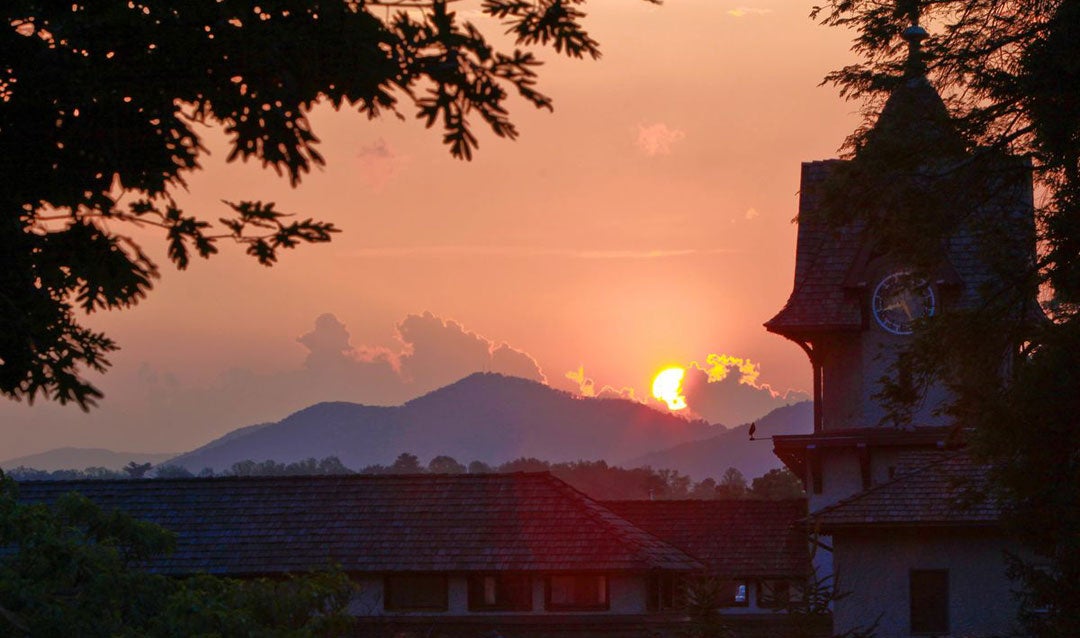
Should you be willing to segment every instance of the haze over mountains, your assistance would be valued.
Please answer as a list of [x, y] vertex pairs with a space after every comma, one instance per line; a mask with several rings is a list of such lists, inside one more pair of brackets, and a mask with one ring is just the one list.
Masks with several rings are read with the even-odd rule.
[[[737, 467], [749, 479], [779, 466], [768, 441], [748, 441], [747, 425], [732, 428], [690, 420], [628, 400], [580, 397], [531, 380], [490, 373], [477, 373], [399, 406], [379, 407], [343, 402], [318, 403], [276, 422], [245, 426], [194, 450], [165, 461], [197, 473], [206, 467], [220, 472], [243, 460], [290, 462], [336, 455], [346, 466], [357, 470], [370, 465], [390, 465], [401, 452], [416, 454], [423, 463], [438, 455], [448, 455], [465, 464], [476, 459], [494, 465], [522, 457], [533, 457], [551, 462], [602, 459], [613, 465], [674, 469], [697, 479], [720, 476], [727, 467]], [[811, 404], [803, 402], [781, 408], [758, 420], [758, 438], [775, 434], [808, 433], [811, 428]], [[67, 453], [62, 456], [73, 470], [88, 466]], [[48, 469], [28, 457], [13, 464]], [[135, 456], [111, 464], [96, 461], [92, 464], [118, 468]]]
[[101, 448], [84, 448], [67, 447], [49, 450], [45, 452], [0, 461], [0, 469], [9, 470], [20, 466], [49, 471], [68, 469], [85, 469], [91, 467], [102, 467], [112, 470], [118, 470], [130, 462], [160, 464], [177, 455], [172, 453], [119, 452]]
[[670, 448], [646, 454], [630, 460], [626, 465], [630, 467], [650, 466], [654, 468], [666, 468], [678, 470], [695, 480], [719, 477], [727, 467], [736, 467], [749, 479], [759, 476], [772, 469], [778, 468], [782, 465], [774, 454], [770, 436], [774, 435], [807, 434], [812, 431], [813, 403], [808, 400], [778, 408], [756, 420], [757, 428], [754, 441], [749, 440], [749, 424], [743, 424], [723, 431], [707, 439], [680, 444]]
[[243, 459], [289, 461], [336, 455], [349, 468], [391, 463], [402, 451], [427, 459], [446, 454], [466, 463], [474, 459], [495, 464], [525, 456], [556, 462], [599, 458], [618, 464], [643, 454], [716, 434], [718, 428], [701, 421], [691, 421], [630, 401], [618, 399], [585, 399], [533, 381], [491, 373], [478, 373], [396, 407], [377, 407], [341, 402], [315, 404], [278, 422], [238, 431], [170, 461], [196, 472], [207, 466], [220, 471]]

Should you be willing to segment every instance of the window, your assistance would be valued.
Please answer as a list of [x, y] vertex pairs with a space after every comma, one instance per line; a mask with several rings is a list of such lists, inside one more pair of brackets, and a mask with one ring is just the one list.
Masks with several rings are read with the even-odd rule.
[[758, 607], [778, 609], [784, 608], [792, 603], [802, 602], [804, 598], [804, 591], [802, 585], [788, 580], [765, 580], [758, 583], [757, 603]]
[[748, 606], [748, 591], [746, 581], [724, 581], [719, 584], [719, 593], [717, 599], [717, 605], [721, 607], [739, 607]]
[[948, 606], [949, 602], [948, 591], [949, 586], [948, 570], [911, 570], [910, 575], [910, 621], [912, 633], [933, 634], [949, 632]]
[[649, 611], [665, 611], [675, 609], [683, 609], [686, 605], [685, 583], [682, 578], [668, 574], [652, 576], [649, 580], [648, 605]]
[[384, 579], [384, 606], [386, 610], [395, 611], [446, 611], [448, 607], [447, 578], [441, 575], [390, 575]]
[[602, 575], [553, 575], [547, 578], [546, 597], [546, 609], [551, 610], [605, 610], [609, 608], [607, 576]]
[[531, 578], [527, 575], [516, 575], [498, 574], [496, 575], [477, 575], [469, 577], [469, 586], [468, 595], [469, 609], [475, 611], [532, 611], [532, 585]]

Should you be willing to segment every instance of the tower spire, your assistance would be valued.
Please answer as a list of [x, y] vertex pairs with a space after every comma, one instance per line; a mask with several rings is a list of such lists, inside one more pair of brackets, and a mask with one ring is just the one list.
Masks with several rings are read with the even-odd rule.
[[920, 18], [920, 5], [919, 0], [900, 0], [897, 4], [897, 12], [907, 17], [910, 24], [901, 34], [902, 38], [908, 43], [908, 55], [905, 67], [904, 79], [909, 80], [926, 76], [927, 69], [922, 53], [922, 43], [928, 36], [928, 32], [919, 24]]

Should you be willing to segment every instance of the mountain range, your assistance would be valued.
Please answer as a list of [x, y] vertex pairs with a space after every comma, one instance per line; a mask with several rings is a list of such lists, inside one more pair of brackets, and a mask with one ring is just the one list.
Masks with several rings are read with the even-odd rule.
[[750, 423], [731, 428], [706, 439], [680, 444], [670, 448], [642, 455], [627, 462], [628, 467], [650, 466], [654, 468], [664, 468], [675, 469], [698, 481], [710, 477], [718, 479], [729, 466], [739, 469], [748, 480], [780, 467], [781, 463], [773, 453], [771, 439], [772, 435], [808, 434], [812, 431], [813, 405], [812, 401], [804, 401], [781, 407], [756, 420], [755, 440], [749, 440]]
[[521, 457], [533, 457], [553, 462], [602, 459], [617, 464], [656, 450], [713, 436], [723, 427], [684, 419], [629, 400], [585, 398], [530, 380], [490, 373], [477, 373], [399, 406], [383, 407], [337, 402], [316, 404], [275, 423], [247, 427], [169, 461], [196, 472], [208, 466], [219, 472], [244, 459], [288, 462], [336, 455], [347, 467], [360, 468], [369, 465], [390, 463], [402, 452], [412, 453], [424, 460], [444, 454], [466, 463], [477, 459], [494, 465]]
[[[490, 373], [477, 373], [399, 406], [372, 406], [343, 402], [318, 403], [276, 422], [244, 426], [183, 455], [159, 455], [153, 462], [183, 466], [195, 473], [209, 467], [219, 473], [241, 460], [292, 462], [310, 458], [338, 457], [346, 467], [358, 469], [371, 465], [390, 465], [401, 452], [416, 454], [423, 463], [438, 455], [448, 455], [463, 463], [478, 460], [495, 465], [524, 456], [554, 462], [602, 459], [613, 465], [675, 469], [697, 480], [710, 476], [718, 479], [727, 467], [735, 467], [750, 479], [780, 465], [766, 440], [748, 441], [748, 424], [732, 428], [699, 420], [689, 420], [630, 400], [582, 397], [530, 380]], [[809, 433], [811, 426], [811, 403], [805, 402], [777, 409], [757, 421], [759, 440], [775, 434]], [[89, 465], [118, 466], [149, 455], [118, 455], [116, 462], [77, 460], [70, 451], [62, 455], [67, 468], [80, 469]], [[49, 453], [3, 462], [3, 467], [22, 465], [50, 470], [57, 462], [42, 463]]]

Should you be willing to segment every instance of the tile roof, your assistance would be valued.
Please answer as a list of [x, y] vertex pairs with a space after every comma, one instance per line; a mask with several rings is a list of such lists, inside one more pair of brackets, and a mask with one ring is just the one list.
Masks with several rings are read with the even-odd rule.
[[825, 182], [840, 160], [803, 162], [800, 191], [799, 219], [794, 289], [781, 311], [764, 325], [769, 331], [784, 334], [808, 330], [857, 329], [862, 327], [863, 319], [858, 297], [848, 293], [843, 286], [845, 279], [863, 244], [864, 222], [854, 222], [846, 225], [833, 227], [828, 224], [819, 210]]
[[[813, 332], [862, 329], [869, 319], [864, 316], [863, 301], [867, 282], [854, 279], [874, 253], [876, 242], [864, 220], [857, 219], [845, 224], [829, 224], [821, 208], [826, 182], [844, 160], [803, 162], [800, 191], [795, 277], [792, 291], [783, 308], [763, 325], [771, 332], [795, 338], [804, 337]], [[983, 158], [987, 170], [999, 171], [1003, 177], [975, 201], [964, 205], [974, 207], [971, 218], [978, 223], [963, 223], [944, 240], [941, 262], [933, 274], [937, 282], [958, 290], [958, 296], [951, 303], [958, 308], [976, 308], [985, 302], [986, 288], [992, 290], [1011, 280], [1011, 274], [1029, 268], [1034, 259], [1035, 238], [1030, 167], [1020, 158], [988, 155]], [[1034, 302], [1022, 308], [1036, 319], [1043, 319]], [[994, 246], [997, 251], [987, 256], [984, 245]]]
[[737, 500], [615, 501], [602, 503], [617, 514], [699, 560], [713, 573], [741, 577], [774, 577], [806, 574], [810, 559], [804, 520], [807, 514], [807, 504], [804, 499], [775, 501]]
[[814, 513], [810, 518], [826, 532], [842, 528], [913, 526], [993, 526], [999, 520], [1001, 511], [997, 504], [983, 495], [987, 486], [988, 467], [977, 463], [964, 451], [943, 454], [936, 460], [917, 468], [903, 470], [897, 478], [867, 490]]
[[173, 555], [153, 559], [146, 567], [164, 573], [266, 574], [324, 568], [334, 563], [349, 572], [518, 570], [525, 571], [600, 570], [700, 570], [700, 563], [613, 514], [606, 508], [545, 472], [479, 475], [453, 475], [238, 477], [202, 479], [28, 482], [19, 483], [20, 501], [49, 503], [62, 494], [76, 490], [106, 509], [118, 509], [175, 531], [178, 545]]

